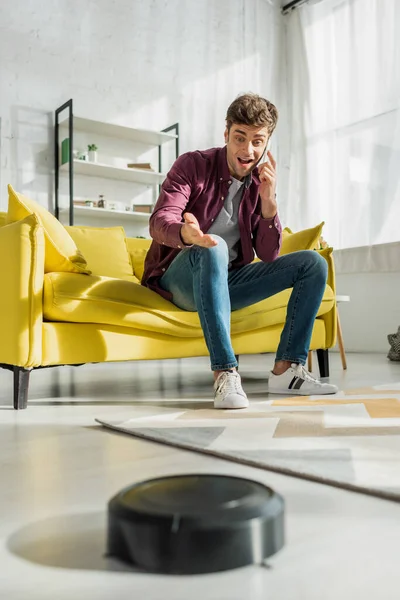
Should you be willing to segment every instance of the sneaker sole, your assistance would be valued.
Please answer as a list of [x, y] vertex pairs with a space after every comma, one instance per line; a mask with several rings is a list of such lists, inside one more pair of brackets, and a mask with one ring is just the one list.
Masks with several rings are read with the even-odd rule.
[[271, 394], [285, 395], [308, 396], [332, 395], [336, 394], [340, 390], [330, 391], [310, 392], [303, 392], [300, 390], [286, 389], [288, 390], [272, 390], [268, 389], [268, 393]]
[[227, 410], [244, 409], [249, 407], [249, 403], [248, 400], [244, 400], [243, 402], [239, 402], [234, 405], [229, 405], [231, 406], [226, 405], [229, 404], [224, 402], [220, 403], [214, 402], [214, 409]]

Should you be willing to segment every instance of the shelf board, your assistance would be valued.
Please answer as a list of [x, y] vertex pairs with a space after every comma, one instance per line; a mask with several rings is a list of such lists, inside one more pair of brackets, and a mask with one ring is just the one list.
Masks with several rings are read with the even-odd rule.
[[[148, 185], [154, 185], [161, 184], [164, 180], [166, 176], [165, 174], [143, 169], [128, 168], [118, 167], [101, 163], [85, 161], [74, 159], [74, 174], [80, 174], [82, 175], [135, 182]], [[69, 168], [69, 163], [67, 162], [62, 165], [60, 169], [61, 172], [68, 172]]]
[[[73, 116], [73, 124], [74, 130], [94, 134], [122, 139], [155, 146], [177, 139], [178, 135], [150, 130], [132, 128], [124, 126]], [[60, 128], [68, 130], [68, 118], [60, 123]]]
[[[74, 206], [74, 213], [78, 214], [87, 215], [92, 214], [97, 217], [104, 217], [117, 216], [120, 218], [122, 214], [124, 217], [143, 222], [148, 222], [151, 215], [148, 213], [143, 213], [131, 211], [113, 210], [103, 208], [83, 206]], [[60, 208], [60, 213], [63, 214], [69, 213], [69, 208], [62, 207], [64, 208]]]

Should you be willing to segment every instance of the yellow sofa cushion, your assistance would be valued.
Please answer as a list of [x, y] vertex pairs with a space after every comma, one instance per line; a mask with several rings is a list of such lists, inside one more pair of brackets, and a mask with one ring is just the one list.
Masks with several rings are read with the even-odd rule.
[[78, 247], [82, 252], [93, 275], [117, 278], [124, 278], [133, 279], [133, 270], [127, 246], [124, 228], [121, 226], [102, 228], [77, 226], [66, 226], [67, 231]]
[[312, 250], [316, 248], [319, 239], [322, 233], [322, 230], [325, 223], [323, 222], [314, 227], [293, 233], [289, 228], [285, 228], [282, 233], [282, 243], [280, 252], [280, 256], [290, 253], [305, 250]]
[[7, 224], [7, 213], [1, 212], [0, 213], [0, 227], [1, 227]]
[[18, 193], [10, 185], [8, 186], [9, 196], [7, 222], [12, 223], [23, 219], [31, 214], [35, 214], [44, 229], [45, 241], [45, 272], [66, 272], [86, 274], [90, 274], [85, 259], [68, 233], [61, 223], [48, 211], [41, 205], [23, 195]]
[[[139, 284], [124, 280], [93, 276], [85, 277], [68, 273], [51, 273], [45, 276], [44, 287], [44, 316], [46, 320], [82, 323], [94, 323], [128, 327], [180, 337], [202, 337], [202, 331], [197, 313], [183, 311], [154, 292]], [[232, 312], [232, 334], [239, 333], [258, 329], [285, 322], [287, 306], [291, 290], [286, 290], [268, 299], [243, 309]], [[333, 307], [334, 297], [331, 288], [327, 287], [318, 315], [323, 315]]]
[[146, 256], [152, 242], [153, 241], [149, 239], [133, 238], [126, 238], [127, 245], [131, 260], [134, 274], [140, 282], [144, 272], [144, 264]]

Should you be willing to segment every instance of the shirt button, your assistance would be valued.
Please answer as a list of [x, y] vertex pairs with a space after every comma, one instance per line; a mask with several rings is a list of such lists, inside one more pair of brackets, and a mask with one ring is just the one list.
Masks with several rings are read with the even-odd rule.
[[162, 268], [162, 271], [165, 272], [165, 268]]
[[214, 222], [214, 218], [213, 219], [212, 217], [211, 222]]
[[182, 246], [178, 245], [178, 248], [181, 249], [181, 247]]
[[223, 195], [221, 198], [222, 202], [224, 199]]
[[221, 176], [220, 181], [223, 181], [223, 178]]
[[272, 228], [272, 225], [269, 225], [269, 228]]
[[228, 184], [231, 185], [232, 183], [231, 179], [230, 181], [229, 179]]

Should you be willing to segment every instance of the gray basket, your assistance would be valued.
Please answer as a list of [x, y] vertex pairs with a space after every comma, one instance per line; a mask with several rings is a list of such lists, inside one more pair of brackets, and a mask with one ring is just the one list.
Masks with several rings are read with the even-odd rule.
[[400, 325], [397, 332], [397, 333], [388, 335], [388, 341], [390, 345], [390, 349], [388, 354], [387, 357], [392, 361], [400, 361]]

